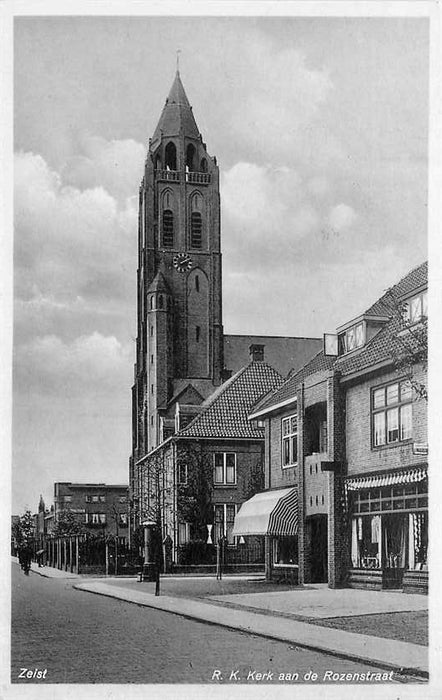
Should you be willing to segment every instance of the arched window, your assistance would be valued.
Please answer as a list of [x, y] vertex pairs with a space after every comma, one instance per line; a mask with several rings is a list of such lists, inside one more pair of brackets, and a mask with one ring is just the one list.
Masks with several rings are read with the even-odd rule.
[[156, 158], [155, 159], [155, 168], [156, 170], [161, 169], [161, 159], [160, 154], [157, 154]]
[[202, 246], [202, 220], [201, 213], [194, 210], [191, 214], [191, 247], [193, 248], [200, 249]]
[[165, 149], [165, 163], [166, 169], [172, 170], [176, 170], [177, 161], [176, 156], [176, 147], [173, 142], [169, 142]]
[[162, 227], [162, 243], [163, 247], [171, 248], [174, 244], [174, 229], [173, 212], [168, 209], [163, 210]]
[[198, 293], [200, 288], [199, 283], [199, 278], [197, 274], [195, 277], [195, 289]]
[[163, 308], [163, 296], [161, 295], [159, 295], [158, 300], [158, 306], [159, 308]]
[[187, 148], [186, 155], [186, 167], [188, 171], [192, 171], [194, 170], [194, 166], [195, 148], [193, 144], [189, 144]]
[[201, 161], [200, 168], [201, 172], [206, 173], [207, 171], [207, 160], [204, 158], [203, 157]]

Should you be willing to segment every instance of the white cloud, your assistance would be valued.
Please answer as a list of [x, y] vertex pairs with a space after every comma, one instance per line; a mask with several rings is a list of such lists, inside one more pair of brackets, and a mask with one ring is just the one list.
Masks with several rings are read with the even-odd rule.
[[331, 209], [328, 218], [328, 222], [333, 230], [342, 231], [351, 227], [355, 223], [357, 216], [353, 208], [343, 203], [340, 203]]
[[63, 168], [61, 174], [64, 183], [75, 187], [81, 190], [101, 186], [116, 199], [123, 201], [137, 192], [143, 173], [143, 165], [147, 151], [143, 145], [131, 139], [106, 141], [105, 139], [95, 136], [84, 136], [80, 142], [80, 153], [68, 159]]
[[[22, 298], [32, 298], [35, 286], [44, 297], [52, 297], [57, 301], [78, 297], [91, 298], [98, 296], [102, 298], [120, 300], [128, 297], [128, 289], [132, 288], [130, 274], [136, 267], [137, 214], [135, 197], [127, 198], [123, 201], [117, 200], [101, 186], [82, 190], [64, 184], [59, 174], [50, 169], [41, 156], [30, 153], [18, 153], [15, 158], [15, 237], [16, 295]], [[127, 277], [121, 273], [127, 269]]]

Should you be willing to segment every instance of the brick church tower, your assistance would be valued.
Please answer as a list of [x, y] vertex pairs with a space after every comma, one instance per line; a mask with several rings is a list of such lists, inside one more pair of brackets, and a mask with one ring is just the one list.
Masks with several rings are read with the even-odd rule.
[[139, 217], [137, 291], [137, 339], [135, 373], [133, 391], [133, 442], [130, 474], [134, 493], [134, 463], [173, 432], [176, 403], [199, 406], [221, 381], [223, 362], [219, 173], [215, 158], [209, 155], [198, 128], [178, 71], [149, 146], [144, 173], [139, 192]]

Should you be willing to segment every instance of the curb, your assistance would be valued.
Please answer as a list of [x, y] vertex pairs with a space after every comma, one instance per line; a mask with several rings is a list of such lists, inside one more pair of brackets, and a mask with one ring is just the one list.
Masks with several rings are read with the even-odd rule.
[[[233, 625], [226, 622], [218, 622], [206, 619], [201, 615], [184, 611], [170, 610], [166, 607], [146, 601], [133, 601], [113, 591], [105, 592], [87, 589], [87, 581], [73, 585], [74, 589], [85, 592], [115, 599], [142, 607], [146, 607], [182, 617], [189, 620], [196, 620], [204, 624], [223, 627], [236, 631], [244, 632], [248, 634], [286, 643], [291, 643], [302, 648], [326, 654], [337, 658], [354, 661], [361, 662], [367, 665], [392, 671], [405, 676], [413, 676], [422, 680], [429, 680], [429, 672], [418, 668], [409, 667], [405, 668], [390, 662], [374, 659], [368, 659], [360, 655], [349, 652], [335, 651], [317, 644], [308, 643], [294, 639], [290, 640], [270, 632], [257, 631], [242, 625]], [[263, 616], [258, 612], [253, 612], [254, 615]], [[202, 604], [209, 605], [207, 602]]]

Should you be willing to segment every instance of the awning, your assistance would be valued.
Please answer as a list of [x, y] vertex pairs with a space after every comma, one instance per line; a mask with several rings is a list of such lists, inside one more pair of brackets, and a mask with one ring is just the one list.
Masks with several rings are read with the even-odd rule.
[[243, 504], [236, 515], [232, 534], [236, 536], [261, 535], [290, 536], [298, 534], [298, 497], [297, 488], [290, 488], [268, 491], [257, 494]]
[[345, 486], [348, 491], [352, 491], [364, 489], [381, 487], [399, 484], [413, 483], [422, 481], [427, 478], [427, 470], [423, 469], [414, 469], [395, 472], [387, 474], [378, 475], [348, 479], [345, 481]]

